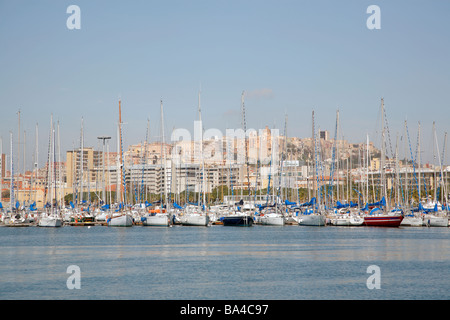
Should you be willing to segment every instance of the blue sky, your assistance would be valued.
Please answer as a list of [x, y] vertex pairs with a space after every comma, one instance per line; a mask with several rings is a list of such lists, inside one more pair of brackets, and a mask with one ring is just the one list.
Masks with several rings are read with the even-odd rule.
[[[202, 114], [205, 128], [238, 128], [241, 122], [240, 107], [241, 91], [246, 90], [247, 127], [258, 129], [267, 126], [283, 129], [285, 113], [288, 117], [288, 136], [311, 137], [311, 111], [315, 109], [316, 127], [334, 132], [336, 110], [340, 109], [340, 121], [344, 137], [350, 141], [363, 142], [367, 133], [374, 141], [378, 132], [380, 98], [384, 97], [392, 142], [403, 133], [403, 123], [407, 120], [414, 149], [418, 124], [421, 121], [423, 146], [430, 146], [432, 141], [432, 122], [435, 121], [441, 150], [444, 132], [449, 130], [450, 82], [449, 1], [291, 1], [216, 0], [204, 1], [0, 1], [0, 101], [1, 105], [0, 134], [3, 139], [3, 153], [9, 153], [9, 132], [13, 131], [16, 143], [18, 126], [17, 111], [21, 109], [21, 131], [27, 130], [27, 156], [33, 153], [35, 124], [39, 124], [40, 162], [45, 163], [50, 116], [60, 123], [63, 158], [66, 150], [79, 146], [81, 118], [84, 119], [85, 146], [99, 147], [97, 136], [110, 135], [114, 147], [118, 117], [118, 98], [121, 97], [125, 145], [144, 141], [148, 118], [153, 141], [159, 137], [159, 100], [164, 102], [166, 135], [170, 135], [172, 128], [193, 128], [193, 122], [197, 117], [197, 97], [200, 86], [202, 91]], [[69, 30], [66, 26], [67, 6], [77, 4], [81, 10], [81, 30]], [[366, 26], [367, 6], [377, 4], [381, 10], [381, 30], [369, 30]]]

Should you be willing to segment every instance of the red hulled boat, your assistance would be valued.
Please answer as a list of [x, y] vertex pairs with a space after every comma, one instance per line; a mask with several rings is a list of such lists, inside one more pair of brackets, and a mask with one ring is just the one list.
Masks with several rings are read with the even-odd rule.
[[401, 215], [377, 214], [379, 215], [370, 215], [364, 216], [364, 221], [363, 225], [370, 226], [374, 226], [393, 227], [399, 227], [403, 219], [403, 215]]

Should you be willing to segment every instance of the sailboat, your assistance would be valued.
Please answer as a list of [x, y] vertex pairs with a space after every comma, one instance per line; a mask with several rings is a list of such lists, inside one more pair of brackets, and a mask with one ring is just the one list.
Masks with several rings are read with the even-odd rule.
[[302, 212], [299, 221], [299, 225], [308, 226], [326, 226], [326, 216], [322, 213], [320, 205], [321, 205], [321, 192], [319, 192], [319, 185], [318, 176], [316, 172], [318, 164], [318, 153], [317, 138], [315, 132], [314, 111], [312, 111], [312, 134], [314, 146], [314, 153], [315, 161], [313, 161], [314, 165], [313, 173], [313, 191], [316, 192], [319, 197], [319, 202], [320, 203], [316, 204], [316, 197], [312, 198], [310, 209]]
[[221, 220], [224, 226], [240, 226], [249, 227], [253, 225], [254, 221], [253, 219], [248, 213], [240, 211], [235, 211], [229, 213], [225, 216], [221, 218]]
[[423, 206], [423, 212], [422, 221], [423, 219], [422, 225], [430, 227], [449, 227], [449, 218], [446, 211], [442, 210], [442, 205], [438, 202], [434, 201], [430, 201]]
[[260, 224], [263, 225], [267, 225], [284, 226], [285, 224], [285, 218], [284, 216], [277, 207], [269, 207], [265, 209], [261, 215], [260, 220]]
[[308, 226], [325, 226], [326, 224], [326, 217], [319, 210], [315, 208], [316, 209], [308, 210], [305, 212], [303, 212], [299, 221], [299, 225]]
[[198, 99], [198, 106], [199, 118], [198, 125], [198, 132], [200, 132], [199, 152], [201, 159], [201, 167], [202, 171], [201, 178], [201, 191], [198, 195], [202, 195], [202, 201], [199, 200], [197, 206], [187, 206], [184, 211], [182, 215], [179, 216], [180, 224], [187, 226], [208, 226], [210, 222], [210, 219], [207, 211], [205, 207], [205, 184], [206, 178], [204, 169], [203, 148], [203, 128], [201, 115], [200, 92], [199, 90]]
[[[160, 103], [161, 121], [161, 131], [162, 137], [161, 142], [162, 164], [164, 169], [163, 174], [164, 183], [162, 184], [164, 189], [164, 199], [161, 198], [161, 204], [160, 208], [152, 210], [147, 214], [141, 217], [142, 225], [145, 226], [171, 226], [171, 222], [170, 215], [168, 211], [167, 190], [167, 183], [166, 160], [166, 155], [165, 151], [166, 149], [164, 145], [165, 141], [164, 136], [164, 129], [163, 104], [161, 99]], [[163, 206], [163, 200], [164, 200], [165, 204]]]
[[27, 217], [23, 215], [20, 209], [20, 204], [18, 200], [15, 204], [14, 195], [15, 195], [14, 186], [14, 167], [13, 162], [14, 164], [13, 157], [13, 134], [14, 133], [10, 132], [10, 149], [11, 157], [10, 155], [11, 163], [11, 170], [10, 193], [10, 213], [6, 216], [2, 217], [4, 226], [13, 227], [27, 227], [31, 225]]
[[[107, 220], [107, 225], [111, 227], [131, 227], [133, 224], [133, 220], [130, 214], [129, 214], [121, 203], [118, 210], [110, 216]], [[126, 199], [126, 193], [124, 172], [125, 168], [124, 169], [123, 155], [122, 134], [121, 125], [122, 127], [121, 110], [121, 101], [119, 98], [119, 113], [118, 134], [119, 152], [121, 171], [121, 181], [119, 182], [123, 185], [119, 188], [123, 193], [121, 192]]]
[[[436, 150], [438, 157], [440, 172], [439, 187], [437, 187], [437, 182], [436, 169], [434, 169], [434, 177], [435, 185], [434, 189], [439, 191], [441, 196], [441, 200], [447, 204], [444, 207], [437, 198], [436, 191], [434, 194], [434, 200], [429, 199], [428, 203], [424, 205], [424, 209], [428, 209], [426, 214], [423, 215], [423, 221], [426, 226], [435, 227], [449, 227], [448, 204], [448, 196], [445, 183], [443, 179], [444, 175], [442, 168], [443, 166], [439, 152], [438, 141], [436, 133], [435, 122], [433, 122], [433, 132]], [[446, 134], [444, 140], [444, 144], [443, 157], [445, 154], [445, 148]], [[433, 146], [433, 156], [435, 151]]]
[[[224, 226], [240, 226], [249, 227], [253, 225], [254, 221], [251, 213], [254, 205], [250, 203], [246, 204], [241, 200], [236, 210], [229, 210], [229, 214], [223, 217], [221, 220]], [[243, 91], [241, 97], [241, 107], [242, 115], [243, 131], [245, 136], [244, 140], [245, 156], [245, 160], [247, 167], [247, 180], [248, 190], [250, 190], [248, 153], [247, 144], [246, 127], [246, 123], [245, 108], [244, 99], [245, 91]]]
[[381, 182], [383, 190], [383, 197], [381, 201], [380, 206], [372, 209], [369, 213], [364, 215], [364, 225], [368, 226], [399, 227], [403, 219], [403, 210], [396, 210], [388, 211], [387, 204], [385, 199], [387, 194], [385, 176], [384, 172], [385, 166], [385, 137], [384, 114], [384, 100], [382, 97], [381, 102], [381, 121], [382, 131], [381, 154], [381, 164], [380, 168], [381, 174]]
[[[419, 227], [423, 226], [423, 222], [421, 213], [419, 209], [412, 208], [411, 203], [412, 202], [409, 198], [408, 186], [409, 186], [408, 173], [408, 169], [407, 165], [404, 172], [405, 174], [405, 181], [404, 185], [405, 185], [406, 204], [405, 208], [404, 217], [400, 225], [401, 226]], [[416, 182], [418, 194], [420, 199], [420, 186], [417, 181], [416, 168], [416, 164], [415, 159], [412, 154], [411, 144], [410, 146], [411, 160], [413, 164], [413, 173], [414, 181]], [[418, 139], [418, 146], [417, 144], [418, 151], [419, 163], [418, 167], [420, 168], [420, 124], [419, 122]], [[410, 143], [409, 138], [409, 133], [407, 123], [405, 119], [405, 137], [407, 137], [407, 142]], [[405, 142], [405, 155], [407, 154], [406, 147], [407, 149], [406, 140]]]
[[[56, 187], [56, 172], [55, 165], [56, 161], [55, 148], [55, 131], [53, 127], [53, 120], [51, 116], [50, 138], [49, 144], [50, 142], [49, 150], [50, 152], [48, 164], [49, 168], [48, 181], [49, 181], [48, 186], [49, 192], [50, 206], [47, 212], [42, 213], [38, 223], [38, 227], [61, 227], [63, 221], [60, 213], [58, 207]], [[55, 204], [54, 206], [53, 199], [55, 199]]]

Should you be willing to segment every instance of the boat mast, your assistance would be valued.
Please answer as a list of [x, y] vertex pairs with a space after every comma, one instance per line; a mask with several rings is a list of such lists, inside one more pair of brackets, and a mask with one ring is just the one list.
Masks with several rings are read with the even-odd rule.
[[[162, 135], [161, 144], [161, 151], [162, 155], [163, 163], [162, 162], [164, 173], [163, 172], [164, 179], [163, 187], [164, 189], [164, 201], [166, 208], [166, 212], [168, 212], [167, 185], [167, 180], [166, 163], [166, 159], [165, 146], [163, 146], [165, 142], [164, 129], [163, 105], [162, 98], [160, 101], [161, 125], [161, 137]], [[162, 209], [160, 212], [162, 213]]]
[[[438, 163], [439, 165], [441, 178], [440, 179], [439, 184], [441, 199], [441, 203], [442, 205], [444, 198], [444, 194], [445, 196], [445, 201], [447, 205], [447, 197], [445, 184], [443, 185], [444, 174], [442, 168], [444, 163], [443, 162], [440, 155], [439, 150], [438, 141], [434, 121], [433, 123], [434, 132], [434, 136], [436, 143], [436, 152], [438, 156]], [[444, 140], [444, 145], [443, 152], [445, 149], [445, 142], [447, 133], [445, 133]], [[436, 198], [436, 192], [437, 188], [436, 186], [435, 193], [436, 203], [439, 199]], [[435, 173], [436, 175], [436, 169], [435, 171], [434, 169]], [[443, 154], [444, 156], [444, 151]], [[437, 186], [437, 181], [436, 184]]]
[[3, 174], [2, 174], [4, 166], [3, 159], [3, 140], [1, 136], [0, 139], [0, 203], [2, 202], [2, 198], [3, 184]]
[[200, 88], [198, 95], [198, 110], [199, 114], [200, 134], [200, 158], [201, 156], [202, 178], [201, 184], [202, 192], [202, 202], [198, 201], [201, 206], [201, 210], [203, 211], [203, 209], [205, 201], [205, 174], [204, 167], [203, 146], [203, 129], [201, 113], [201, 90]]
[[121, 123], [122, 125], [121, 112], [121, 100], [119, 97], [119, 120], [118, 124], [119, 146], [119, 157], [120, 177], [120, 188], [119, 186], [120, 192], [120, 201], [122, 201], [123, 194], [122, 185], [123, 178], [122, 169], [121, 167], [123, 162], [123, 158], [121, 150], [122, 146]]
[[119, 167], [121, 167], [120, 174], [120, 190], [121, 196], [120, 201], [123, 201], [125, 206], [126, 200], [126, 191], [125, 176], [124, 174], [125, 168], [123, 156], [123, 145], [122, 128], [121, 107], [121, 100], [119, 97], [119, 119], [118, 128], [119, 142], [118, 140], [119, 146], [119, 158], [120, 162]]
[[[52, 130], [52, 149], [53, 154], [52, 161], [52, 167], [53, 173], [52, 171], [53, 179], [53, 189], [55, 204], [52, 209], [51, 211], [52, 215], [56, 209], [57, 211], [58, 200], [56, 182], [56, 134], [53, 122], [53, 115], [52, 118], [52, 122], [51, 126]], [[53, 201], [52, 204], [53, 206]]]
[[81, 123], [80, 143], [81, 150], [79, 151], [81, 152], [80, 157], [80, 190], [81, 194], [80, 199], [81, 203], [83, 202], [84, 184], [83, 182], [84, 178], [84, 149], [83, 124], [84, 120], [82, 116]]
[[[436, 141], [436, 148], [438, 155], [439, 153], [439, 152], [437, 144], [437, 138], [435, 139], [433, 139], [433, 163], [434, 167], [433, 168], [433, 182], [434, 186], [433, 199], [434, 203], [437, 203], [438, 200], [436, 196], [437, 186], [437, 182], [436, 167], [436, 163], [435, 144]], [[435, 122], [433, 120], [433, 138], [437, 137], [436, 136]]]
[[57, 140], [58, 146], [58, 182], [59, 204], [59, 208], [62, 208], [63, 202], [63, 194], [61, 188], [62, 190], [62, 183], [61, 179], [62, 175], [61, 168], [61, 151], [60, 134], [60, 130], [59, 121], [58, 119], [57, 126], [57, 136], [58, 142]]
[[369, 137], [367, 133], [366, 136], [366, 203], [369, 203]]
[[10, 162], [11, 175], [10, 188], [10, 204], [11, 212], [13, 212], [14, 204], [14, 180], [13, 153], [13, 134], [10, 130], [10, 153], [11, 157]]
[[244, 101], [245, 91], [243, 91], [241, 95], [241, 99], [242, 119], [242, 123], [244, 135], [244, 139], [245, 157], [246, 168], [247, 178], [247, 187], [249, 199], [250, 199], [251, 192], [249, 176], [249, 170], [248, 149], [248, 141], [247, 137], [246, 118], [245, 105]]
[[312, 161], [313, 159], [313, 174], [312, 191], [313, 197], [316, 197], [316, 165], [315, 161], [316, 153], [315, 147], [316, 148], [315, 126], [314, 117], [314, 109], [312, 112], [312, 135], [313, 149], [314, 155]]
[[420, 142], [421, 138], [420, 121], [418, 124], [418, 164], [418, 201], [420, 204], [421, 200], [421, 155]]
[[386, 154], [385, 147], [385, 136], [384, 115], [384, 98], [381, 98], [381, 121], [382, 131], [381, 152], [381, 165], [380, 169], [381, 173], [382, 193], [384, 195], [386, 202], [386, 209], [388, 212], [388, 205], [387, 190], [386, 185], [387, 181], [385, 181], [385, 171], [384, 173], [385, 165], [385, 152]]
[[35, 183], [34, 181], [35, 187], [35, 197], [34, 201], [37, 202], [37, 186], [38, 168], [38, 162], [39, 164], [38, 157], [38, 123], [36, 123], [36, 127], [35, 129], [36, 135], [36, 139], [35, 144], [36, 142], [35, 159], [34, 167], [35, 173]]
[[49, 168], [49, 184], [50, 204], [50, 210], [49, 214], [53, 214], [53, 206], [54, 186], [53, 187], [54, 180], [54, 174], [53, 176], [54, 168], [54, 161], [53, 163], [54, 157], [54, 140], [53, 119], [53, 115], [51, 115], [50, 128], [50, 147]]

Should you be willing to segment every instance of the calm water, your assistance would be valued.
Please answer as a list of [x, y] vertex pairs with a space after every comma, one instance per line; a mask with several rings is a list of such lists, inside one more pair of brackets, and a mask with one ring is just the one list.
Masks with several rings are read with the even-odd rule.
[[[171, 228], [146, 227], [136, 226], [129, 228], [92, 227], [28, 228], [0, 228], [0, 299], [169, 299], [173, 300], [196, 299], [249, 299], [253, 300], [276, 299], [298, 300], [305, 299], [450, 299], [450, 228], [307, 227], [301, 226], [269, 227], [257, 225], [249, 228], [216, 226], [206, 227], [175, 226]], [[81, 273], [81, 289], [68, 290], [66, 282], [70, 275], [66, 269], [72, 265], [79, 266]], [[365, 282], [372, 275], [366, 272], [369, 265], [377, 265], [381, 271], [380, 289], [369, 290]]]

